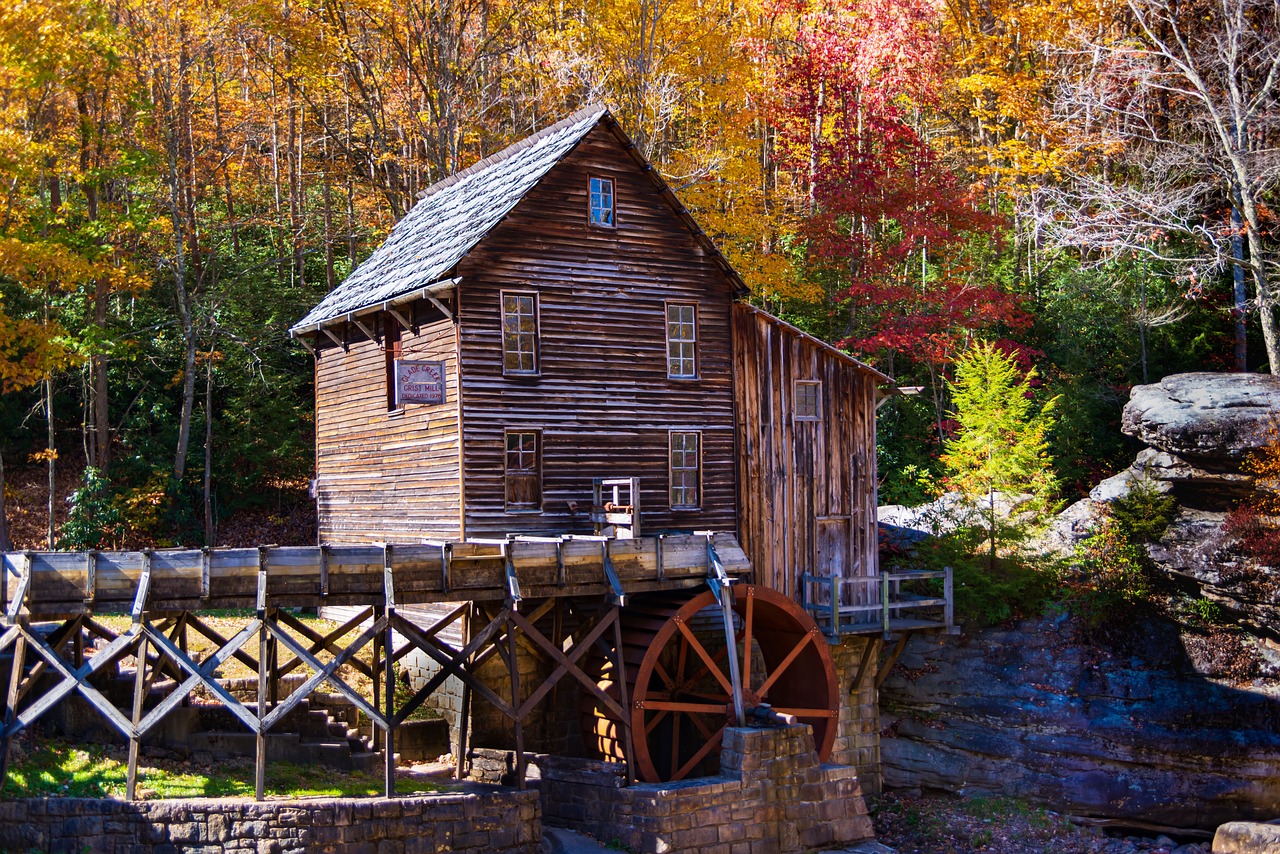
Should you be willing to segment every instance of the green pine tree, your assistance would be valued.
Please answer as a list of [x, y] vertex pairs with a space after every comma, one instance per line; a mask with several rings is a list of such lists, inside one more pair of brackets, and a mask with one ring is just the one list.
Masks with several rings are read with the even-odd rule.
[[1053, 425], [1053, 411], [1060, 397], [1055, 396], [1041, 407], [1036, 406], [1031, 385], [1036, 373], [1034, 369], [1023, 375], [1013, 358], [988, 342], [978, 342], [957, 361], [955, 382], [948, 384], [954, 407], [952, 415], [960, 426], [956, 436], [947, 442], [942, 457], [952, 483], [966, 495], [979, 499], [985, 511], [990, 564], [994, 568], [1000, 540], [1011, 538], [1017, 526], [1002, 525], [998, 519], [995, 494], [1032, 495], [1033, 505], [1044, 510], [1057, 487], [1048, 450], [1047, 435]]

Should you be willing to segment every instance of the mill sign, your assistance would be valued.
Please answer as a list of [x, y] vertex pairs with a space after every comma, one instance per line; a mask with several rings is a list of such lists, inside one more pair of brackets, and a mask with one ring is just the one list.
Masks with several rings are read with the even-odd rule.
[[443, 404], [446, 399], [445, 362], [436, 361], [418, 361], [396, 360], [395, 367], [397, 406], [411, 403], [424, 404]]

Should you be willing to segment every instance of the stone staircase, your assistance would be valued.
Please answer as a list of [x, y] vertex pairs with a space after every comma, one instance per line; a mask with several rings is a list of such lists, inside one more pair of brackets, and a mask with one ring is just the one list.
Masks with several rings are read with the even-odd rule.
[[[295, 706], [267, 735], [267, 757], [269, 761], [286, 761], [301, 765], [316, 764], [347, 771], [370, 772], [383, 766], [382, 752], [371, 749], [372, 730], [368, 722], [362, 722], [359, 711], [342, 694], [317, 692]], [[192, 751], [208, 751], [218, 755], [236, 755], [255, 756], [257, 739], [222, 707], [196, 705], [199, 717], [198, 725], [186, 740]], [[256, 704], [256, 679], [248, 680], [225, 680], [224, 685], [234, 694], [241, 694], [239, 681], [252, 681], [254, 698], [243, 700], [252, 711]], [[285, 698], [294, 687], [286, 678], [281, 685], [281, 700]]]

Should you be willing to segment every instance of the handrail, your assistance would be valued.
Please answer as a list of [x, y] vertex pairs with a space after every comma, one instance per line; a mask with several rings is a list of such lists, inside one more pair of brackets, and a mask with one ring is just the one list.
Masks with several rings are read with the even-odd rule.
[[[943, 613], [939, 626], [952, 633], [954, 625], [954, 586], [951, 566], [939, 570], [908, 570], [848, 578], [816, 575], [807, 572], [800, 575], [800, 602], [803, 607], [821, 621], [828, 621], [827, 634], [834, 639], [856, 627], [859, 633], [864, 633], [867, 626], [877, 624], [886, 638], [893, 629], [892, 620], [899, 617], [903, 610], [941, 607]], [[943, 583], [942, 596], [908, 596], [901, 593], [902, 582], [941, 579]], [[858, 585], [869, 599], [876, 587], [879, 601], [862, 604], [841, 605], [844, 585]], [[811, 601], [810, 585], [827, 588], [828, 601]], [[851, 622], [846, 618], [869, 613], [875, 616], [871, 622]]]

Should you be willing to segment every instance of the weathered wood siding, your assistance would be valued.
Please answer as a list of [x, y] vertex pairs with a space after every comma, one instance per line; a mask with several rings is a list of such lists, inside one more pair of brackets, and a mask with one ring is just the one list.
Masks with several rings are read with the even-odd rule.
[[[875, 415], [877, 375], [764, 313], [738, 303], [732, 309], [739, 455], [740, 539], [760, 582], [794, 597], [800, 572], [850, 577], [877, 574]], [[821, 381], [820, 420], [796, 421], [793, 397], [796, 380]]]
[[[346, 349], [331, 344], [317, 350], [316, 369], [317, 499], [320, 540], [327, 543], [412, 542], [422, 538], [455, 538], [461, 536], [456, 338], [454, 324], [443, 318], [401, 333], [402, 358], [444, 361], [446, 365], [446, 401], [440, 405], [409, 404], [401, 411], [388, 413], [385, 356], [381, 343], [369, 340], [354, 328], [338, 329], [349, 341]], [[373, 329], [381, 338], [385, 317]]]
[[[644, 530], [734, 528], [736, 517], [730, 323], [733, 285], [679, 220], [650, 179], [607, 127], [600, 125], [540, 182], [459, 266], [460, 284], [466, 526], [467, 536], [520, 531], [590, 531], [591, 478], [598, 476], [639, 476]], [[540, 301], [540, 374], [535, 377], [503, 377], [500, 294], [503, 289], [538, 292]], [[542, 512], [506, 513], [504, 503], [504, 430], [542, 431]], [[668, 496], [668, 430], [703, 431], [702, 500], [698, 511], [671, 511]], [[664, 304], [668, 299], [698, 304], [699, 379], [668, 380]], [[587, 225], [588, 181], [592, 175], [615, 180], [616, 229]], [[580, 504], [578, 515], [569, 513], [568, 501]]]

